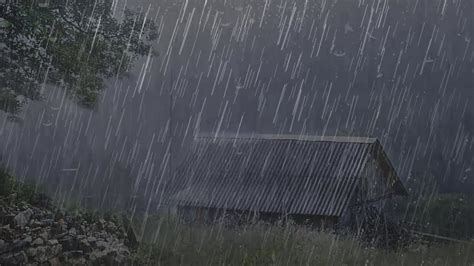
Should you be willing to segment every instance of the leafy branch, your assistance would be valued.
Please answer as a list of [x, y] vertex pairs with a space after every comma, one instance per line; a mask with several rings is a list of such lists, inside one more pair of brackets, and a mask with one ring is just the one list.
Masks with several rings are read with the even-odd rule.
[[52, 0], [48, 6], [40, 6], [34, 0], [22, 0], [0, 5], [0, 46], [5, 47], [0, 52], [0, 109], [13, 114], [18, 113], [27, 100], [38, 100], [41, 96], [41, 88], [46, 84], [61, 85], [71, 97], [81, 104], [90, 107], [94, 107], [98, 95], [103, 88], [105, 79], [123, 76], [139, 56], [147, 55], [151, 51], [156, 54], [149, 43], [157, 38], [156, 25], [142, 13], [126, 10], [119, 20], [111, 13], [113, 2], [109, 0], [90, 1], [74, 0]]

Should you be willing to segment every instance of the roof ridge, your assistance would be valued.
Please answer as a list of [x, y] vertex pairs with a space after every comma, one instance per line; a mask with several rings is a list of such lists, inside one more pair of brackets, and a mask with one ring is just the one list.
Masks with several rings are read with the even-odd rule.
[[212, 135], [209, 133], [200, 134], [194, 138], [197, 140], [202, 139], [230, 140], [248, 139], [255, 140], [292, 140], [297, 141], [320, 142], [331, 142], [354, 143], [364, 143], [371, 144], [376, 142], [378, 140], [376, 138], [356, 136], [328, 136], [306, 135], [298, 135], [276, 134], [245, 134], [235, 135], [227, 134], [217, 135]]

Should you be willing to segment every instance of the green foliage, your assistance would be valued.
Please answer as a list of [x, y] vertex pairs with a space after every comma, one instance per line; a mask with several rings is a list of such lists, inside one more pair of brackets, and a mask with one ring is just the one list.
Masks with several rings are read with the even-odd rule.
[[445, 236], [462, 239], [470, 239], [474, 238], [474, 203], [474, 196], [466, 194], [439, 194], [439, 186], [433, 176], [429, 176], [425, 178], [413, 178], [408, 181], [407, 185], [409, 192], [409, 198], [397, 199], [394, 210], [398, 217], [406, 221], [425, 226], [424, 231]]
[[24, 201], [29, 203], [33, 203], [36, 199], [35, 188], [31, 185], [21, 183], [16, 181], [14, 177], [9, 173], [7, 169], [0, 167], [0, 196], [2, 197], [9, 198], [14, 201]]
[[443, 229], [449, 235], [453, 237], [470, 239], [474, 237], [474, 197], [465, 195], [455, 194], [447, 194], [445, 195], [441, 195], [435, 198], [424, 200], [427, 207], [426, 214], [423, 218], [431, 225], [437, 228]]
[[6, 169], [2, 167], [1, 169], [0, 167], [0, 196], [5, 197], [11, 195], [14, 189], [14, 187], [15, 185], [13, 176], [10, 175]]
[[149, 43], [157, 37], [156, 27], [152, 21], [148, 19], [146, 13], [135, 13], [127, 9], [121, 14], [113, 14], [114, 0], [89, 1], [77, 0], [51, 0], [48, 6], [43, 6], [32, 0], [19, 0], [0, 4], [0, 19], [4, 22], [0, 28], [0, 109], [13, 114], [18, 112], [28, 100], [39, 100], [46, 85], [60, 86], [68, 91], [70, 96], [84, 106], [93, 107], [106, 79], [113, 77], [120, 77], [131, 67], [137, 56], [155, 55]]

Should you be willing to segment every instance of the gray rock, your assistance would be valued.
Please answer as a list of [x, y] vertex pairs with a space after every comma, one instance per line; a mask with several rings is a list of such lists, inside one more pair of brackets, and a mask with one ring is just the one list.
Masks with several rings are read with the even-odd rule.
[[108, 235], [106, 232], [101, 232], [97, 234], [97, 236], [98, 238], [107, 239]]
[[59, 244], [58, 240], [56, 239], [51, 239], [47, 241], [48, 245], [50, 245], [50, 246]]
[[76, 229], [75, 228], [71, 228], [69, 231], [69, 235], [75, 236], [77, 233]]
[[10, 207], [0, 206], [0, 216], [11, 215], [10, 223], [3, 226], [5, 219], [0, 217], [0, 265], [41, 265], [45, 264], [56, 265], [120, 265], [125, 264], [130, 253], [128, 247], [124, 245], [125, 230], [118, 224], [102, 219], [89, 223], [84, 218], [73, 215], [63, 214], [59, 212], [55, 219], [52, 212], [31, 206], [27, 203], [20, 203]]
[[61, 264], [61, 263], [58, 257], [55, 257], [48, 260], [49, 265], [54, 266], [60, 266]]
[[41, 246], [37, 248], [36, 249], [36, 253], [34, 257], [34, 260], [37, 262], [45, 262], [52, 258], [56, 257], [62, 250], [62, 249], [61, 245], [57, 245], [53, 246]]
[[79, 242], [79, 249], [83, 251], [84, 252], [88, 252], [92, 251], [92, 249], [91, 244], [86, 240], [84, 239]]
[[25, 264], [28, 260], [28, 258], [25, 252], [23, 251], [16, 253], [10, 253], [0, 256], [0, 264], [3, 265], [21, 265]]
[[50, 251], [53, 256], [53, 257], [58, 255], [62, 250], [62, 246], [58, 244], [59, 245], [52, 246], [50, 250]]
[[54, 239], [55, 238], [59, 239], [64, 237], [69, 233], [66, 232], [62, 233], [61, 233], [54, 235]]
[[84, 252], [81, 250], [71, 250], [73, 251], [69, 251], [63, 252], [63, 256], [66, 257], [80, 257], [84, 255]]
[[29, 222], [33, 213], [34, 212], [30, 209], [28, 209], [24, 211], [19, 213], [14, 217], [13, 222], [16, 228], [17, 227], [24, 228]]
[[1, 227], [0, 228], [0, 235], [1, 235], [3, 239], [11, 239], [14, 233], [13, 232], [11, 228], [10, 229], [10, 225], [6, 225]]
[[24, 241], [28, 244], [31, 244], [32, 241], [32, 237], [28, 235], [29, 236], [27, 236], [22, 240]]
[[44, 219], [40, 221], [41, 225], [46, 226], [51, 226], [54, 222], [54, 220], [52, 219]]
[[9, 245], [11, 250], [20, 250], [24, 248], [30, 244], [30, 243], [24, 240], [17, 239], [13, 241], [12, 245]]
[[68, 235], [59, 240], [59, 242], [62, 246], [64, 250], [68, 251], [72, 250], [76, 250], [77, 248], [77, 240], [72, 237]]
[[91, 263], [86, 260], [87, 259], [83, 257], [79, 257], [77, 258], [67, 258], [65, 262], [66, 265], [90, 265]]
[[8, 245], [4, 240], [0, 240], [0, 254], [2, 254], [8, 251], [9, 249]]
[[115, 265], [123, 265], [125, 262], [128, 255], [127, 253], [121, 253], [116, 250], [111, 249], [107, 249], [103, 251], [98, 251], [96, 250], [90, 253], [88, 257], [92, 262], [96, 264]]
[[40, 237], [45, 241], [49, 239], [49, 236], [48, 231], [47, 233], [46, 231], [42, 233], [38, 236]]
[[27, 262], [28, 261], [28, 257], [27, 257], [25, 252], [23, 251], [20, 252], [15, 254], [15, 259], [18, 264], [23, 264]]
[[109, 247], [109, 244], [107, 242], [103, 241], [97, 241], [96, 245], [98, 249], [102, 251]]
[[57, 210], [55, 214], [55, 218], [56, 220], [63, 219], [65, 217], [65, 213], [64, 210], [60, 209], [58, 210]]
[[35, 239], [32, 243], [33, 246], [37, 246], [42, 245], [44, 244], [44, 240], [43, 239], [39, 237], [40, 238]]
[[14, 219], [14, 215], [12, 214], [1, 214], [0, 219], [1, 223], [0, 225], [5, 225], [12, 224]]
[[31, 223], [30, 221], [30, 227], [33, 228], [37, 229], [38, 228], [40, 229], [43, 225], [40, 221], [34, 220], [33, 219]]
[[107, 229], [111, 231], [115, 231], [117, 230], [117, 226], [112, 222], [108, 222], [107, 227]]
[[27, 256], [31, 258], [37, 255], [38, 251], [38, 249], [36, 248], [28, 248], [26, 251]]

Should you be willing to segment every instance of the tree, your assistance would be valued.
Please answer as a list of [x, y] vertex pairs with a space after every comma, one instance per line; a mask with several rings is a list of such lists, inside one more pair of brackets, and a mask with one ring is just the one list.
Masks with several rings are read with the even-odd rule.
[[48, 84], [60, 86], [66, 90], [69, 96], [83, 106], [94, 107], [99, 93], [104, 86], [104, 80], [114, 77], [120, 78], [129, 70], [138, 56], [148, 55], [152, 56], [156, 54], [149, 43], [158, 37], [155, 25], [148, 17], [148, 12], [133, 12], [127, 9], [118, 14], [115, 0], [0, 0], [0, 109], [11, 114], [17, 114], [28, 100], [39, 100]]

